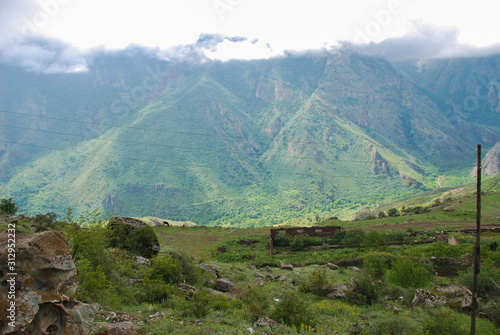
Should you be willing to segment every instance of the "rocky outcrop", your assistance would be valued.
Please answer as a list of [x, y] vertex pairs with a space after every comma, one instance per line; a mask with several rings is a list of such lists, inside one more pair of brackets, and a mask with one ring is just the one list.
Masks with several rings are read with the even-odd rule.
[[221, 278], [220, 267], [216, 265], [212, 265], [204, 263], [200, 263], [200, 268], [201, 268], [205, 271], [211, 274], [217, 278]]
[[[500, 141], [494, 145], [492, 149], [490, 149], [483, 160], [481, 164], [481, 170], [482, 174], [487, 175], [492, 175], [500, 172]], [[475, 168], [471, 171], [471, 175], [475, 176], [477, 173], [477, 169]]]
[[230, 292], [234, 287], [235, 289], [235, 285], [231, 280], [224, 278], [220, 279], [217, 279], [216, 283], [216, 287], [218, 291], [223, 292]]
[[0, 308], [0, 334], [14, 333], [43, 334], [50, 332], [52, 334], [83, 334], [88, 333], [97, 309], [97, 305], [88, 305], [74, 300], [73, 296], [77, 288], [77, 271], [71, 256], [66, 239], [58, 232], [44, 232], [38, 234], [34, 234], [17, 240], [15, 250], [15, 269], [7, 269], [8, 249], [9, 245], [5, 242], [0, 244], [0, 263], [2, 267], [0, 273], [0, 306], [9, 306], [8, 291], [12, 292], [10, 282], [15, 282], [15, 327], [11, 328], [4, 320], [7, 320], [7, 308]]

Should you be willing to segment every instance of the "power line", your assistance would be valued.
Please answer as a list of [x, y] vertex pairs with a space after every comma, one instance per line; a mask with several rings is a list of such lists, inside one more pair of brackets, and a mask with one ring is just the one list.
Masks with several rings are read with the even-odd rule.
[[[183, 135], [211, 137], [228, 138], [240, 140], [245, 138], [242, 136], [234, 136], [218, 134], [212, 134], [191, 132], [160, 129], [140, 127], [124, 126], [108, 123], [103, 123], [88, 121], [77, 120], [55, 117], [44, 115], [40, 115], [8, 111], [0, 109], [0, 113], [5, 113], [9, 114], [26, 116], [50, 119], [60, 121], [70, 122], [98, 126], [105, 126], [128, 129], [165, 133], [171, 133]], [[368, 139], [364, 139], [372, 144], [386, 148], [396, 148], [400, 150], [409, 149], [419, 149], [423, 151], [430, 150], [452, 150], [452, 149], [464, 151], [468, 149], [458, 146], [414, 146], [382, 145]], [[275, 138], [269, 143], [289, 143], [312, 144], [317, 144], [317, 141], [287, 140], [278, 140]], [[258, 140], [264, 140], [263, 138]], [[469, 149], [472, 151], [475, 149]]]
[[[16, 142], [4, 140], [0, 140], [0, 142], [15, 144], [52, 150], [62, 152], [67, 152], [69, 153], [87, 157], [101, 157], [126, 160], [154, 163], [161, 163], [171, 167], [172, 165], [170, 161], [144, 159], [140, 158], [126, 157], [115, 155], [89, 154], [79, 153], [75, 151], [61, 149], [39, 145]], [[266, 170], [265, 173], [270, 174], [294, 175], [307, 177], [312, 176], [316, 176], [328, 179], [331, 181], [331, 177], [340, 178], [346, 178], [364, 180], [372, 180], [389, 179], [392, 177], [385, 175], [386, 176], [370, 177], [363, 176], [343, 175], [335, 175], [327, 174], [323, 175], [320, 173], [309, 173], [287, 172], [272, 171]], [[175, 166], [190, 167], [208, 169], [214, 171], [227, 171], [231, 168], [216, 168], [212, 166], [208, 166], [189, 164], [175, 164]], [[247, 169], [249, 173], [254, 173], [248, 169]]]

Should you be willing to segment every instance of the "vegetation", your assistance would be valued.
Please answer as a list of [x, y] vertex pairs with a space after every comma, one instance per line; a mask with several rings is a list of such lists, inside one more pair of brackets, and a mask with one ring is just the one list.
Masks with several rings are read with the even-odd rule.
[[[276, 239], [274, 255], [267, 250], [268, 228], [233, 229], [218, 227], [199, 227], [168, 226], [149, 227], [162, 246], [160, 253], [152, 257], [149, 263], [137, 263], [141, 249], [136, 246], [115, 244], [118, 230], [110, 231], [108, 220], [103, 220], [99, 211], [88, 212], [74, 219], [70, 208], [63, 222], [50, 213], [22, 218], [17, 227], [28, 234], [42, 226], [47, 230], [60, 230], [67, 236], [74, 261], [79, 271], [79, 286], [75, 297], [85, 302], [98, 302], [104, 309], [134, 314], [140, 319], [138, 330], [142, 334], [194, 333], [230, 334], [246, 333], [250, 327], [257, 332], [271, 332], [277, 334], [319, 333], [358, 334], [467, 334], [470, 317], [450, 301], [440, 308], [410, 307], [417, 288], [426, 288], [434, 294], [437, 284], [458, 283], [468, 288], [471, 284], [470, 268], [457, 268], [458, 275], [447, 277], [436, 275], [436, 268], [444, 266], [438, 260], [431, 264], [430, 257], [446, 257], [457, 258], [472, 251], [474, 235], [457, 235], [459, 245], [449, 245], [443, 242], [412, 244], [416, 240], [426, 240], [441, 234], [441, 230], [458, 229], [454, 221], [428, 229], [411, 228], [392, 223], [395, 217], [374, 220], [384, 222], [376, 229], [367, 221], [335, 222], [346, 227], [329, 238], [279, 235]], [[481, 271], [479, 279], [480, 309], [488, 317], [477, 319], [477, 334], [491, 334], [496, 332], [500, 319], [493, 282], [500, 282], [500, 251], [494, 245], [500, 243], [500, 236], [491, 233], [482, 235]], [[219, 266], [220, 276], [231, 280], [237, 287], [229, 294], [214, 294], [217, 277], [199, 268], [201, 262]], [[131, 240], [123, 230], [118, 235], [129, 243], [140, 245], [140, 240]], [[281, 262], [293, 264], [293, 271], [280, 269]], [[498, 198], [484, 196], [486, 208]], [[270, 318], [274, 323], [260, 326], [262, 318]], [[428, 215], [440, 210], [440, 205], [431, 208], [430, 212], [416, 215]], [[341, 268], [332, 271], [328, 263], [336, 264]], [[345, 245], [339, 249], [330, 249], [329, 245]], [[150, 319], [157, 311], [162, 317]], [[346, 288], [343, 295], [338, 291], [341, 286]], [[401, 241], [403, 245], [390, 245]], [[456, 211], [463, 210], [457, 204]], [[467, 200], [461, 206], [468, 206]], [[183, 285], [193, 288], [186, 290]]]

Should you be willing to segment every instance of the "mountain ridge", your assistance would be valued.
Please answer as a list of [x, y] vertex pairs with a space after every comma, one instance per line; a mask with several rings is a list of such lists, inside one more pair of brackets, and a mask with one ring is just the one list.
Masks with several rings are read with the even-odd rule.
[[[236, 225], [275, 224], [296, 216], [345, 216], [366, 204], [436, 188], [439, 175], [451, 185], [466, 181], [473, 158], [463, 161], [464, 156], [477, 138], [485, 139], [485, 147], [490, 147], [500, 140], [499, 123], [492, 113], [488, 126], [454, 112], [453, 119], [444, 107], [458, 105], [427, 94], [431, 75], [421, 80], [415, 76], [413, 63], [390, 63], [382, 59], [341, 52], [333, 52], [254, 61], [212, 62], [198, 65], [180, 64], [152, 59], [143, 55], [131, 57], [105, 56], [95, 61], [88, 73], [77, 75], [35, 75], [9, 68], [13, 74], [0, 78], [0, 87], [6, 87], [10, 78], [14, 86], [35, 85], [28, 91], [9, 90], [0, 94], [1, 108], [12, 113], [0, 113], [0, 124], [17, 125], [18, 129], [3, 127], [0, 136], [0, 183], [3, 195], [15, 198], [19, 205], [39, 212], [46, 209], [39, 204], [49, 204], [50, 208], [60, 214], [69, 206], [80, 212], [100, 207], [105, 211], [128, 216], [155, 216], [207, 224], [230, 222]], [[379, 162], [385, 161], [374, 175], [373, 149]], [[29, 120], [21, 114], [38, 115]], [[31, 83], [30, 78], [37, 77], [39, 82]], [[14, 91], [19, 98], [8, 97]]]

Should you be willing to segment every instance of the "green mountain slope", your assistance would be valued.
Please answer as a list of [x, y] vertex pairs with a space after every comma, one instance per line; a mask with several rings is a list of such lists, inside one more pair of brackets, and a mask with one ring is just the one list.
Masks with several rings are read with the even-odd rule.
[[461, 118], [459, 122], [471, 124], [467, 133], [443, 112], [442, 98], [435, 92], [430, 95], [425, 79], [421, 82], [400, 64], [396, 67], [383, 60], [339, 52], [310, 54], [256, 61], [213, 62], [198, 64], [164, 62], [137, 51], [131, 55], [102, 55], [95, 60], [89, 72], [80, 74], [36, 75], [2, 65], [8, 75], [1, 77], [0, 104], [0, 188], [2, 197], [13, 197], [21, 208], [39, 212], [54, 211], [62, 215], [69, 205], [78, 212], [99, 207], [108, 212], [131, 216], [154, 216], [203, 224], [263, 225], [280, 223], [293, 217], [350, 215], [361, 206], [471, 180], [469, 173], [474, 161], [474, 141], [482, 137], [487, 148], [493, 146], [500, 138], [492, 123], [487, 125]]

